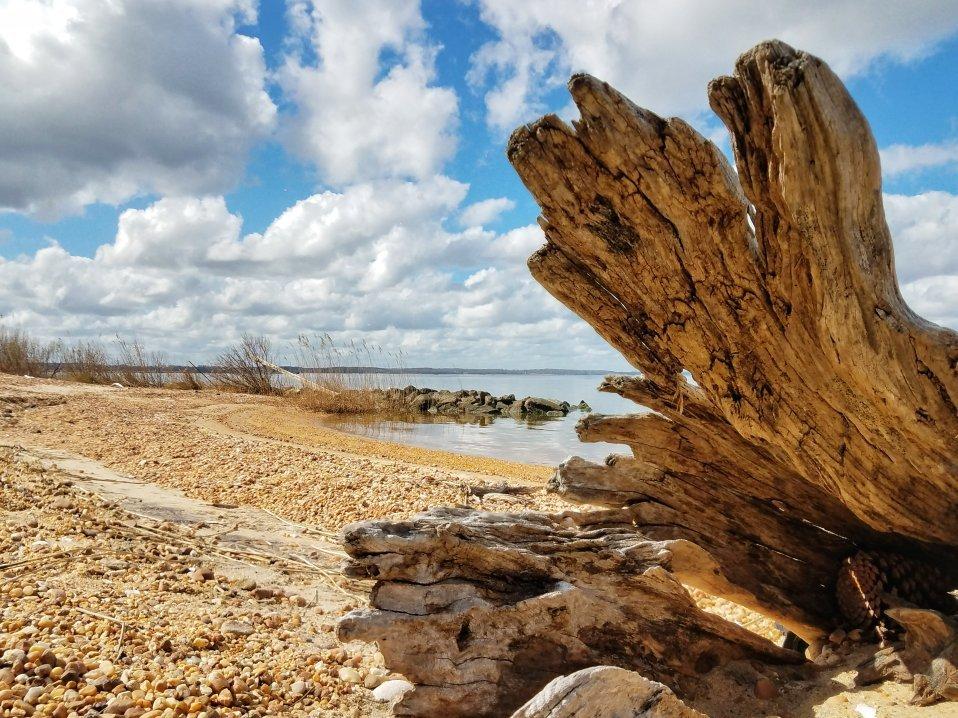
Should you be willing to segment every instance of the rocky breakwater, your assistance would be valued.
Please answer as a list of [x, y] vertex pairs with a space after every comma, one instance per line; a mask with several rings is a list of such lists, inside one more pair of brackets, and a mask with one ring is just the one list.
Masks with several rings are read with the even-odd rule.
[[573, 410], [589, 411], [590, 407], [584, 401], [572, 406], [569, 402], [529, 396], [519, 399], [513, 394], [497, 396], [485, 391], [475, 390], [438, 390], [408, 386], [403, 389], [389, 389], [384, 392], [388, 400], [404, 410], [416, 413], [439, 415], [476, 415], [503, 416], [516, 418], [563, 417]]

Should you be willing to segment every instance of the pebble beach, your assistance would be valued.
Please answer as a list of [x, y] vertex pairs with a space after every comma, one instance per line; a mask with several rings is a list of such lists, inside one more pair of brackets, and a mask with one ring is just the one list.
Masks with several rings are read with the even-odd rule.
[[[323, 428], [308, 414], [278, 399], [224, 393], [106, 387], [3, 376], [0, 387], [0, 717], [110, 715], [153, 718], [235, 716], [387, 716], [389, 700], [406, 687], [402, 676], [391, 674], [373, 644], [339, 645], [333, 632], [338, 617], [364, 603], [368, 585], [347, 582], [337, 571], [342, 557], [336, 533], [351, 521], [381, 517], [402, 518], [437, 505], [463, 505], [490, 510], [562, 510], [573, 508], [543, 490], [551, 468], [380, 442]], [[694, 591], [697, 603], [776, 640], [782, 636], [772, 623], [731, 604]]]

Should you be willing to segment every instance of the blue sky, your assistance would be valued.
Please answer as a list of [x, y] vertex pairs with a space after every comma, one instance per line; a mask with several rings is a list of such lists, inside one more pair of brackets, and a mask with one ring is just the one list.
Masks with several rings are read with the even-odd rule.
[[571, 118], [564, 81], [573, 70], [591, 71], [657, 113], [682, 115], [729, 153], [723, 129], [705, 103], [705, 85], [753, 43], [774, 35], [824, 57], [843, 78], [869, 120], [884, 158], [886, 202], [905, 296], [918, 311], [943, 324], [958, 326], [958, 174], [958, 2], [893, 3], [881, 1], [773, 2], [761, 11], [749, 2], [689, 0], [657, 8], [646, 2], [530, 2], [520, 6], [500, 0], [324, 0], [257, 3], [251, 0], [119, 0], [112, 10], [94, 0], [0, 0], [0, 178], [0, 315], [43, 336], [88, 337], [138, 336], [175, 357], [207, 358], [245, 331], [267, 333], [283, 346], [300, 333], [326, 332], [402, 348], [410, 363], [480, 367], [625, 367], [619, 357], [527, 277], [523, 258], [542, 241], [534, 222], [538, 210], [504, 158], [508, 130], [549, 110]]

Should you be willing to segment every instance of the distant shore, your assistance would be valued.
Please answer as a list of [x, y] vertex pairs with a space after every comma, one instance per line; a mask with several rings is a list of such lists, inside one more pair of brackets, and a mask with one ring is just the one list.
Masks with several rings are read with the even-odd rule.
[[[613, 370], [561, 369], [550, 368], [534, 369], [474, 369], [450, 367], [407, 367], [403, 368], [370, 366], [348, 366], [306, 367], [290, 365], [279, 365], [282, 369], [297, 374], [375, 374], [398, 375], [517, 375], [596, 376], [616, 375], [639, 376], [638, 372], [617, 371]], [[182, 365], [172, 364], [154, 368], [158, 371], [174, 373], [192, 369], [207, 373], [216, 373], [223, 370], [213, 365]]]

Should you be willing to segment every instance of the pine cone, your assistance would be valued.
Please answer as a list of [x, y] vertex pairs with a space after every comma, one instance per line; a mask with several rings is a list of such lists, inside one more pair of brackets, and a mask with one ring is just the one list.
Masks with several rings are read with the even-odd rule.
[[881, 597], [885, 590], [885, 583], [879, 567], [866, 552], [860, 552], [844, 560], [838, 575], [836, 590], [839, 610], [850, 626], [854, 628], [868, 628], [875, 624], [881, 612]]
[[919, 607], [935, 609], [949, 615], [958, 610], [955, 599], [947, 592], [955, 587], [950, 585], [944, 573], [937, 567], [890, 552], [861, 551], [845, 560], [839, 572], [836, 589], [839, 608], [843, 616], [852, 627], [867, 628], [880, 623], [884, 605], [882, 596], [886, 593], [897, 596]]

